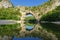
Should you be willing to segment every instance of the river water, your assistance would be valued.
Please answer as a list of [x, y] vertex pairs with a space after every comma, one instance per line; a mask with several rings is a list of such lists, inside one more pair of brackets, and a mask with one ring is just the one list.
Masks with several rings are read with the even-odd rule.
[[[45, 22], [43, 22], [41, 23], [41, 22], [36, 23], [36, 21], [33, 21], [31, 20], [25, 23], [26, 31], [24, 32], [22, 31], [21, 33], [20, 30], [21, 30], [21, 28], [16, 28], [21, 25], [20, 24], [15, 24], [15, 22], [12, 21], [3, 20], [4, 21], [0, 20], [0, 40], [8, 40], [9, 39], [9, 40], [60, 40], [60, 24], [58, 24], [59, 22], [56, 23], [56, 22], [53, 22], [53, 23], [48, 23], [48, 22], [45, 23]], [[13, 22], [13, 24], [8, 24], [8, 23], [12, 23]], [[2, 26], [1, 24], [3, 24]], [[4, 22], [2, 23], [2, 22]], [[7, 24], [6, 23], [7, 22]], [[33, 22], [34, 22], [34, 23]], [[8, 24], [8, 25], [7, 24]], [[22, 36], [21, 36], [22, 35]]]
[[[0, 40], [60, 40], [60, 22], [51, 22], [49, 23], [49, 22], [46, 22], [46, 21], [44, 22], [42, 21], [42, 22], [39, 22], [37, 23], [37, 20], [34, 19], [34, 17], [31, 19], [29, 18], [30, 20], [28, 20], [25, 22], [25, 28], [26, 28], [26, 31], [21, 31], [21, 27], [20, 27], [20, 24], [16, 24], [16, 22], [15, 21], [12, 21], [12, 20], [10, 21], [10, 20], [0, 20]], [[32, 15], [28, 15], [27, 18], [32, 16]], [[17, 28], [17, 27], [20, 27], [20, 28]], [[33, 19], [33, 20], [32, 20]], [[21, 31], [21, 32], [20, 31]]]
[[[20, 38], [14, 37], [13, 40], [46, 40], [44, 39], [51, 40], [55, 40], [55, 38], [60, 37], [60, 36], [57, 35], [60, 35], [60, 25], [59, 24], [47, 23], [42, 23], [41, 22], [40, 27], [44, 28], [41, 30], [40, 28], [38, 33], [37, 31], [37, 33], [33, 31], [35, 34], [35, 36], [32, 32], [31, 37], [27, 36], [29, 37], [25, 37], [21, 38], [23, 37]], [[33, 30], [35, 27], [36, 23], [35, 25], [26, 25], [26, 30], [29, 31]], [[48, 32], [47, 33], [45, 32], [46, 33], [43, 32], [44, 30]], [[49, 35], [48, 38], [46, 35]], [[56, 35], [54, 38], [53, 35]], [[50, 35], [51, 37], [50, 39], [49, 37]], [[49, 34], [52, 33], [51, 35]], [[45, 39], [43, 38], [46, 37]], [[38, 26], [37, 27], [39, 26], [37, 23]], [[28, 35], [30, 35], [29, 33]], [[32, 36], [33, 34], [33, 38]], [[56, 40], [58, 40], [57, 38]], [[39, 35], [39, 33], [40, 33], [40, 34]]]
[[[56, 23], [54, 24], [54, 23], [37, 23], [38, 24], [28, 23], [28, 24], [26, 24], [26, 30], [27, 30], [27, 34], [26, 35], [24, 35], [25, 37], [20, 37], [20, 35], [18, 35], [19, 37], [16, 36], [17, 34], [20, 34], [18, 33], [19, 31], [18, 31], [15, 26], [17, 25], [13, 26], [12, 25], [8, 26], [7, 25], [5, 26], [5, 25], [2, 26], [2, 25], [0, 25], [0, 34], [2, 37], [3, 35], [10, 35], [10, 37], [12, 37], [12, 40], [44, 40], [47, 39], [47, 40], [52, 40], [52, 39], [55, 40], [55, 38], [58, 40], [57, 38], [59, 38], [60, 39], [60, 25], [59, 24], [56, 24]], [[29, 33], [30, 31], [31, 33]], [[10, 29], [12, 29], [10, 30]], [[56, 35], [54, 36], [54, 35]], [[4, 27], [3, 26], [4, 26]], [[15, 27], [15, 28], [14, 28]], [[8, 31], [7, 31], [8, 30]], [[14, 30], [15, 30], [15, 31]], [[12, 36], [13, 35], [13, 36]], [[4, 38], [4, 37], [3, 37]], [[0, 39], [1, 39], [1, 38]], [[6, 38], [5, 38], [6, 39]]]

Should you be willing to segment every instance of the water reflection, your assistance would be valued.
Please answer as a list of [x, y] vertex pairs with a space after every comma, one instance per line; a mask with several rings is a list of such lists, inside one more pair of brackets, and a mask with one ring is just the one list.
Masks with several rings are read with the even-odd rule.
[[13, 36], [18, 34], [20, 30], [20, 28], [17, 29], [17, 26], [20, 26], [20, 24], [8, 24], [4, 25], [0, 25], [0, 40], [11, 40]]
[[41, 38], [35, 37], [28, 37], [20, 38], [14, 37], [13, 40], [43, 40]]
[[33, 26], [28, 26], [27, 24], [26, 29], [26, 30], [30, 31], [31, 30], [35, 27]]
[[[57, 25], [57, 24], [52, 24], [52, 23], [41, 23], [40, 24], [38, 23], [39, 24], [35, 23], [36, 21], [34, 21], [34, 23], [33, 22], [31, 22], [32, 20], [30, 22], [28, 21], [27, 23], [24, 24], [26, 25], [26, 31], [22, 33], [24, 37], [24, 38], [23, 37], [20, 37], [21, 36], [19, 32], [20, 32], [20, 29], [17, 28], [17, 26], [21, 26], [17, 24], [14, 24], [14, 25], [0, 25], [0, 39], [3, 38], [4, 40], [5, 36], [7, 36], [8, 39], [10, 38], [10, 39], [12, 39], [12, 40], [42, 40], [43, 38], [44, 40], [52, 40], [53, 39], [53, 40], [58, 40], [57, 38], [59, 38], [59, 40], [60, 40], [60, 25]], [[1, 37], [2, 35], [3, 37]], [[15, 37], [15, 36], [17, 36]], [[28, 31], [27, 31], [28, 30]], [[13, 36], [14, 36], [14, 37]], [[19, 36], [19, 37], [18, 37]]]
[[41, 26], [46, 30], [49, 32], [53, 33], [54, 34], [55, 34], [58, 39], [59, 40], [60, 40], [60, 25], [59, 24], [49, 23], [41, 23]]
[[41, 23], [41, 26], [45, 29], [49, 31], [58, 32], [60, 32], [60, 25], [51, 23]]
[[30, 31], [31, 30], [34, 28], [36, 21], [36, 20], [32, 13], [27, 13], [26, 16], [25, 20], [26, 30]]

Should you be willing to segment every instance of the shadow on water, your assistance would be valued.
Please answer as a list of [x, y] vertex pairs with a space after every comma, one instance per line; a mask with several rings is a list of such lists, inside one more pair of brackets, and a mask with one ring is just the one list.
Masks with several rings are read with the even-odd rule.
[[43, 28], [50, 31], [56, 32], [60, 32], [60, 25], [55, 24], [51, 23], [40, 23]]
[[49, 23], [40, 23], [40, 24], [43, 28], [44, 29], [48, 31], [49, 32], [53, 32], [51, 33], [55, 34], [58, 39], [59, 40], [60, 40], [60, 25], [59, 24]]

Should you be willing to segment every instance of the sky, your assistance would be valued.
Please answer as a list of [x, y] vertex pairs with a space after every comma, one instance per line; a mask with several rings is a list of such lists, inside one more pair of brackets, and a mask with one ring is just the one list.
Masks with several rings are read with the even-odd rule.
[[19, 6], [17, 5], [22, 6], [35, 6], [43, 4], [43, 3], [49, 1], [47, 0], [10, 0], [10, 2], [12, 2], [14, 6]]

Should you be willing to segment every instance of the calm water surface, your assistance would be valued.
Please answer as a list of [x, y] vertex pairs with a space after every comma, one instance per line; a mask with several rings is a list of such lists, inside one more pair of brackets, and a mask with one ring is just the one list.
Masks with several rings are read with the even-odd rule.
[[[52, 23], [41, 23], [40, 26], [43, 27], [43, 30], [46, 29], [48, 32], [52, 32], [57, 35], [58, 38], [59, 37], [60, 38], [59, 34], [60, 35], [60, 25], [59, 24], [52, 24]], [[3, 34], [5, 35], [9, 33], [11, 35], [12, 32], [14, 32], [14, 34], [12, 34], [12, 35], [15, 35], [17, 33], [17, 31], [14, 31], [14, 30], [17, 30], [14, 28], [12, 26], [13, 30], [11, 30], [9, 29], [7, 33], [7, 27], [6, 27], [7, 25], [3, 27], [0, 26], [0, 35], [3, 35]], [[13, 37], [13, 40], [42, 40], [44, 38], [38, 37], [39, 36], [41, 35], [39, 33], [37, 37], [30, 37], [28, 36], [28, 37], [24, 37], [23, 39], [22, 37], [17, 37], [15, 36]], [[32, 25], [30, 26], [30, 24], [29, 25], [26, 25], [26, 29], [29, 31], [34, 29], [35, 25]], [[31, 36], [35, 34], [28, 34], [31, 35]], [[34, 32], [36, 35], [37, 33]], [[2, 28], [4, 28], [3, 30]], [[5, 27], [6, 27], [6, 28]], [[3, 31], [3, 32], [2, 32]], [[6, 32], [6, 33], [5, 32]]]
[[[60, 25], [49, 23], [41, 23], [40, 25], [45, 29], [49, 31], [56, 32], [54, 33], [59, 33], [60, 29]], [[41, 40], [43, 39], [38, 37], [38, 35], [35, 39], [35, 37], [30, 37], [20, 38], [14, 37], [13, 40]], [[26, 29], [31, 30], [33, 30], [34, 26], [30, 26], [26, 25]]]
[[29, 37], [21, 38], [14, 37], [13, 40], [42, 40], [41, 38], [35, 37], [37, 38], [33, 37]]

